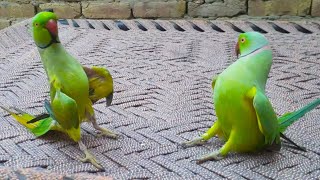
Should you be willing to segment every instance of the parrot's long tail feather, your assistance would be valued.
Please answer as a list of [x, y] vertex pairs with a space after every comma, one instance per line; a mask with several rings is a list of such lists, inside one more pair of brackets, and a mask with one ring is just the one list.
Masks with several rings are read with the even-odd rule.
[[282, 133], [280, 133], [280, 137], [284, 139], [290, 143], [297, 149], [301, 151], [302, 151], [306, 152], [306, 148], [302, 147], [298, 145], [290, 139], [287, 137]]
[[27, 122], [27, 124], [34, 123], [36, 122], [44, 119], [50, 117], [50, 115], [45, 113], [40, 115], [39, 115]]
[[[7, 108], [0, 106], [3, 110], [7, 112], [14, 117], [14, 119], [24, 126], [36, 136], [40, 136], [44, 134], [53, 128], [54, 124], [54, 122], [52, 118], [50, 116], [46, 115], [34, 116], [27, 113], [17, 108]], [[30, 121], [34, 121], [35, 122], [30, 122]]]
[[298, 110], [293, 112], [287, 113], [280, 117], [279, 116], [278, 123], [279, 121], [280, 132], [284, 132], [288, 126], [289, 126], [300, 118], [302, 117], [308, 112], [312, 110], [318, 106], [319, 104], [320, 106], [320, 98], [319, 98]]

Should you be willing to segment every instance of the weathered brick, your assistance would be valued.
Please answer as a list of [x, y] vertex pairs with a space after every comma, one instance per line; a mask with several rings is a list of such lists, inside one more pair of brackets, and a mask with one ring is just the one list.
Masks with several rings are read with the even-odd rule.
[[221, 2], [223, 2], [223, 0], [205, 0], [206, 3]]
[[100, 2], [98, 1], [96, 2], [83, 2], [82, 5], [82, 11], [83, 15], [87, 18], [93, 18], [100, 19], [104, 18], [111, 19], [123, 19], [130, 18], [131, 14], [131, 10], [128, 2], [117, 2], [109, 3], [105, 1]]
[[[204, 0], [187, 0], [187, 2], [192, 2], [198, 4], [203, 4], [207, 2]], [[214, 2], [213, 0], [212, 2], [208, 2], [210, 3]]]
[[223, 1], [215, 1], [212, 3], [204, 3], [204, 4], [193, 2], [188, 3], [188, 15], [192, 17], [220, 17], [224, 16], [231, 17], [239, 14], [243, 14], [246, 13], [246, 0], [227, 0]]
[[[5, 0], [5, 1], [13, 3], [24, 4], [28, 4], [30, 3], [35, 4], [44, 3], [48, 3], [52, 0]], [[63, 0], [66, 1], [68, 0]]]
[[69, 2], [81, 2], [81, 0], [64, 0], [62, 1]]
[[76, 18], [80, 17], [81, 13], [81, 7], [79, 3], [65, 3], [61, 2], [63, 3], [52, 3], [40, 4], [39, 8], [41, 9], [39, 10], [49, 9], [47, 8], [52, 8], [59, 18], [68, 18], [73, 19], [71, 18]]
[[34, 6], [30, 4], [21, 4], [5, 2], [0, 2], [0, 17], [14, 18], [25, 17], [30, 17], [34, 16]]
[[6, 0], [7, 2], [20, 3], [18, 4], [22, 3], [25, 3], [26, 4], [31, 2], [33, 0]]
[[271, 0], [267, 1], [261, 0], [249, 0], [248, 5], [248, 14], [251, 16], [259, 16], [280, 15], [287, 15], [304, 16], [310, 14], [311, 0]]
[[30, 3], [37, 7], [39, 7], [40, 4], [49, 3], [50, 3], [50, 0], [31, 0]]
[[[95, 1], [102, 2], [103, 1], [105, 3], [117, 2], [121, 2], [118, 0], [92, 0], [90, 1]], [[129, 0], [124, 0], [124, 2], [127, 2], [131, 0]]]
[[133, 5], [133, 16], [139, 18], [176, 18], [183, 17], [185, 13], [186, 9], [186, 2], [184, 1], [171, 1], [165, 2], [157, 1], [155, 2], [138, 2]]
[[0, 29], [6, 28], [6, 27], [10, 26], [10, 20], [4, 19], [0, 19]]
[[311, 15], [314, 16], [320, 16], [320, 0], [313, 0], [312, 2], [312, 6]]
[[17, 18], [11, 21], [11, 25], [19, 23], [27, 19], [28, 18]]
[[153, 2], [170, 2], [175, 1], [173, 2], [180, 1], [187, 1], [185, 0], [115, 0], [115, 2], [127, 2], [129, 3], [131, 8], [135, 7], [134, 6], [134, 4], [138, 3]]

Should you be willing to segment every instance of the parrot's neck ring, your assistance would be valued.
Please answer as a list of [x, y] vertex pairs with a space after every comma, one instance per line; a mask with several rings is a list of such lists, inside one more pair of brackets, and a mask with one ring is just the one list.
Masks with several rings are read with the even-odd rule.
[[41, 46], [37, 45], [37, 47], [41, 49], [45, 49], [52, 45], [52, 44], [56, 43], [60, 43], [61, 42], [55, 39], [53, 39], [50, 41], [51, 42], [44, 46]]
[[37, 47], [41, 49], [45, 49], [52, 45], [52, 44], [56, 43], [60, 43], [60, 41], [56, 39], [58, 38], [56, 37], [52, 34], [50, 32], [51, 40], [47, 45], [43, 46], [41, 46], [37, 45]]
[[256, 49], [251, 52], [240, 56], [240, 58], [250, 55], [256, 54], [260, 52], [261, 51], [270, 49], [270, 48], [269, 44], [267, 44], [263, 46]]

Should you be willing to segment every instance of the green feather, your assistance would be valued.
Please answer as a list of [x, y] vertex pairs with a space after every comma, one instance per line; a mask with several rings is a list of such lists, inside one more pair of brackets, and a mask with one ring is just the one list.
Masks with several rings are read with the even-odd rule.
[[33, 129], [31, 129], [31, 131], [36, 137], [37, 135], [37, 137], [42, 135], [49, 131], [53, 125], [53, 119], [51, 117], [47, 117], [49, 118], [46, 118], [40, 121], [39, 125], [37, 126]]
[[312, 110], [318, 106], [319, 104], [320, 106], [320, 98], [319, 98], [300, 109], [296, 111], [284, 114], [284, 115], [278, 118], [279, 126], [280, 129], [279, 130], [280, 132], [284, 132], [287, 128], [289, 126], [296, 121], [302, 117], [308, 112]]
[[33, 123], [29, 123], [29, 121], [35, 118], [37, 118], [36, 117], [25, 112], [17, 108], [12, 108], [10, 109], [0, 106], [2, 109], [12, 115], [19, 123], [25, 127], [36, 136], [40, 136], [44, 134], [50, 130], [52, 130], [55, 128], [56, 128], [53, 120], [51, 117], [45, 118], [41, 120], [37, 121]]

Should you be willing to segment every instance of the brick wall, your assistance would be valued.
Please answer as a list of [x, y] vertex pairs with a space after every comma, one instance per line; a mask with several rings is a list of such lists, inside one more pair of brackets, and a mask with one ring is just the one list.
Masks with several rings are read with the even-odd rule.
[[42, 9], [53, 8], [60, 18], [82, 18], [105, 19], [118, 19], [141, 18], [180, 18], [191, 17], [195, 18], [202, 17], [206, 18], [229, 17], [235, 17], [243, 15], [256, 16], [268, 16], [277, 17], [285, 15], [296, 16], [320, 16], [320, 0], [90, 0], [86, 1], [74, 0], [0, 0], [0, 29], [19, 21], [33, 16]]

